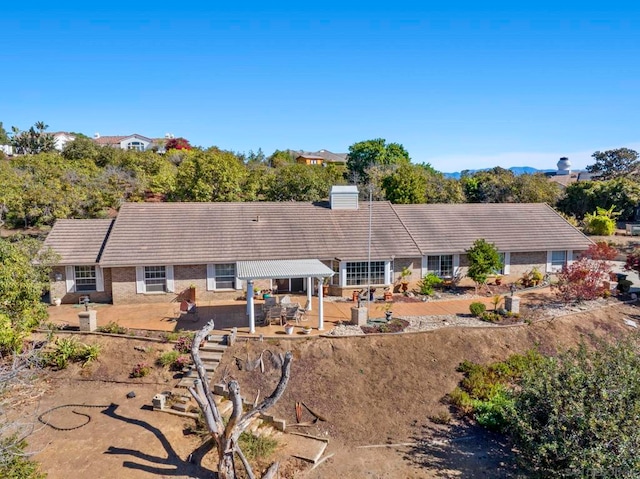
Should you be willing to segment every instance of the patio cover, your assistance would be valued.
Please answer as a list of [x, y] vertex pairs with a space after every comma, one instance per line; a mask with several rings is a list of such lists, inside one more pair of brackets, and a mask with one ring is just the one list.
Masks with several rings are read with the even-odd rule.
[[[307, 291], [309, 308], [311, 304], [312, 284], [313, 278], [324, 278], [333, 276], [335, 272], [317, 259], [302, 259], [298, 260], [269, 260], [237, 261], [236, 266], [236, 277], [247, 282], [247, 312], [249, 316], [249, 323], [250, 333], [255, 333], [255, 312], [253, 296], [253, 280], [260, 279], [270, 279], [307, 278]], [[318, 313], [318, 329], [323, 330], [323, 308], [322, 287], [318, 287], [319, 308]]]
[[236, 267], [236, 277], [242, 280], [263, 279], [279, 279], [296, 278], [313, 277], [318, 278], [323, 277], [330, 277], [334, 275], [334, 271], [317, 259], [302, 259], [300, 260], [266, 260], [244, 261], [238, 261]]

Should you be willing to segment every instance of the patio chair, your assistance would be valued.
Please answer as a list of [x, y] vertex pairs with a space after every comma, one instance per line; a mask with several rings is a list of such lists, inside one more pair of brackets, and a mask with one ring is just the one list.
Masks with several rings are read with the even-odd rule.
[[279, 306], [274, 306], [269, 308], [266, 315], [266, 321], [268, 325], [274, 324], [275, 321], [277, 324], [281, 325], [283, 324], [282, 317], [283, 309]]
[[282, 297], [280, 301], [280, 304], [284, 305], [285, 304], [290, 304], [291, 302], [291, 297], [288, 295], [286, 295]]

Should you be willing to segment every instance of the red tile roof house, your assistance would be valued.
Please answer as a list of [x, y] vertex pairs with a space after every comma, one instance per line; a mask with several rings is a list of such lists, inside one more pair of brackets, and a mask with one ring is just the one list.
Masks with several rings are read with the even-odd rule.
[[155, 140], [136, 134], [125, 136], [101, 136], [98, 132], [94, 136], [93, 141], [100, 146], [107, 146], [114, 147], [126, 150], [132, 150], [145, 151], [153, 146]]
[[[367, 287], [367, 266], [370, 250], [372, 287], [381, 288], [396, 284], [404, 267], [412, 271], [411, 281], [415, 283], [430, 271], [446, 278], [466, 273], [466, 251], [476, 239], [483, 238], [495, 244], [504, 257], [504, 275], [516, 278], [535, 266], [543, 272], [554, 272], [593, 243], [546, 204], [445, 204], [393, 205], [388, 202], [359, 203], [355, 186], [332, 187], [331, 201], [322, 203], [127, 203], [122, 206], [115, 220], [58, 220], [44, 242], [59, 254], [60, 260], [52, 275], [51, 297], [60, 297], [64, 303], [77, 303], [81, 295], [89, 295], [92, 301], [103, 301], [115, 304], [175, 301], [179, 294], [195, 285], [199, 300], [228, 299], [239, 297], [248, 282], [239, 277], [238, 266], [248, 267], [253, 273], [244, 273], [245, 279], [253, 277], [256, 289], [277, 287], [278, 293], [316, 290], [305, 277], [295, 276], [295, 266], [289, 278], [281, 272], [268, 276], [279, 260], [319, 260], [330, 275], [330, 294], [351, 296], [352, 291]], [[369, 251], [369, 220], [371, 216], [371, 231]]]

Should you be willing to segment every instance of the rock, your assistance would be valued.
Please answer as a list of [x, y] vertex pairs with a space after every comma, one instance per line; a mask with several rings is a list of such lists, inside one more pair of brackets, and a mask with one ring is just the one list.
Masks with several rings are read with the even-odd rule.
[[130, 391], [132, 392], [127, 393], [126, 397], [129, 399], [135, 398], [136, 397], [136, 393], [134, 391]]

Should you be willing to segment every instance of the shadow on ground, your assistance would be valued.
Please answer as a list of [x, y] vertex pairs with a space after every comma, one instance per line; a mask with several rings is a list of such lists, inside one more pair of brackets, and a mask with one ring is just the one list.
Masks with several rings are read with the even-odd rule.
[[490, 432], [476, 425], [461, 424], [445, 428], [430, 426], [423, 426], [421, 436], [412, 438], [417, 442], [405, 454], [404, 459], [416, 465], [434, 472], [437, 477], [447, 478], [454, 477], [474, 478], [519, 479], [527, 477], [518, 471], [514, 456], [504, 436]]
[[[205, 443], [193, 452], [189, 457], [190, 462], [181, 459], [169, 442], [159, 429], [144, 421], [124, 416], [116, 412], [118, 405], [113, 404], [102, 413], [110, 417], [123, 422], [141, 427], [152, 433], [159, 440], [166, 452], [166, 457], [150, 455], [134, 449], [122, 448], [110, 446], [105, 454], [130, 456], [137, 459], [141, 462], [123, 460], [123, 467], [147, 472], [162, 477], [182, 477], [186, 476], [193, 477], [216, 477], [215, 473], [200, 466], [199, 465], [205, 454], [211, 450], [211, 444]], [[153, 464], [151, 465], [142, 463], [142, 461]]]

